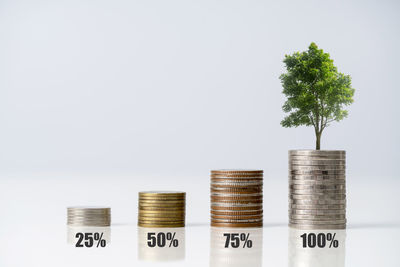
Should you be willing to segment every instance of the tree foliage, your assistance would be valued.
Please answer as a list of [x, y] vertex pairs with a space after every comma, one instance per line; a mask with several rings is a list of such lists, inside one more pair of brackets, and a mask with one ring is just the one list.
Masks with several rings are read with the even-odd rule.
[[283, 88], [283, 94], [286, 94], [287, 99], [283, 106], [283, 111], [289, 114], [280, 122], [283, 127], [313, 126], [315, 130], [316, 140], [316, 149], [320, 149], [320, 145], [321, 135], [325, 128], [329, 126], [332, 121], [339, 121], [348, 116], [348, 111], [344, 109], [345, 106], [350, 105], [353, 101], [354, 90], [351, 86], [351, 77], [339, 72], [334, 64], [329, 54], [318, 48], [315, 43], [311, 43], [307, 51], [301, 52], [296, 52], [291, 55], [285, 55], [284, 63], [288, 72], [281, 75], [280, 78]]

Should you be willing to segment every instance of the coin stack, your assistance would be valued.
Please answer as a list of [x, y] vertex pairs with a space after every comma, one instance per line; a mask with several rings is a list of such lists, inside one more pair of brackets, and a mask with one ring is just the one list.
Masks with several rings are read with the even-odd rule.
[[263, 186], [263, 170], [211, 170], [211, 226], [222, 227], [262, 227], [263, 223], [263, 194], [262, 190]]
[[108, 207], [67, 207], [67, 224], [70, 226], [90, 226], [103, 227], [110, 226], [111, 222], [111, 209]]
[[346, 229], [346, 196], [345, 163], [346, 159], [345, 151], [293, 150], [289, 152], [289, 212], [289, 226], [301, 229]]
[[186, 194], [185, 192], [167, 191], [148, 191], [146, 192], [139, 192], [139, 208], [138, 225], [142, 227], [185, 227], [185, 202]]

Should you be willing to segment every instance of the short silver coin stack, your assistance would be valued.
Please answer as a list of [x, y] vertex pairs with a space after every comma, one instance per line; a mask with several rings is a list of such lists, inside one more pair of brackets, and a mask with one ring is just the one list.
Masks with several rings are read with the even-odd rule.
[[108, 207], [93, 207], [87, 206], [89, 207], [67, 207], [67, 226], [88, 226], [105, 227], [110, 226], [111, 222], [111, 209]]

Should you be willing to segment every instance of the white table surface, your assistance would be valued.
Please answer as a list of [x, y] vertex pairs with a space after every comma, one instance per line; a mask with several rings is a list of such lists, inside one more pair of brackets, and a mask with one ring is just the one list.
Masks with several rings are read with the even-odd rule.
[[[339, 248], [311, 249], [302, 249], [299, 236], [305, 231], [289, 229], [287, 225], [287, 178], [266, 177], [264, 184], [264, 227], [260, 229], [245, 230], [235, 229], [228, 232], [248, 232], [253, 242], [253, 248], [224, 249], [222, 235], [229, 230], [209, 227], [209, 179], [206, 173], [204, 177], [167, 177], [143, 175], [73, 175], [47, 174], [25, 175], [20, 174], [0, 177], [0, 205], [2, 213], [0, 218], [0, 267], [30, 266], [157, 266], [301, 266], [315, 267], [326, 266], [400, 266], [399, 254], [400, 250], [400, 183], [399, 179], [387, 177], [377, 179], [360, 177], [348, 179], [347, 185], [348, 199], [348, 229], [344, 231], [334, 231], [339, 242]], [[187, 192], [187, 226], [182, 229], [164, 230], [176, 232], [180, 243], [178, 248], [152, 249], [142, 245], [148, 229], [137, 228], [137, 192], [143, 190], [183, 190]], [[110, 241], [105, 248], [75, 248], [73, 244], [67, 242], [69, 234], [83, 229], [69, 229], [66, 225], [66, 207], [72, 205], [108, 205], [112, 207], [112, 225], [110, 229], [100, 231], [110, 235]]]

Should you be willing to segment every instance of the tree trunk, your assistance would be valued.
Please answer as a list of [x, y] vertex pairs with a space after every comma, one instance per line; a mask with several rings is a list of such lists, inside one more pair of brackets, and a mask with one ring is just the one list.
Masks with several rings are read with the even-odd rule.
[[319, 134], [317, 131], [316, 136], [316, 150], [320, 150], [321, 135], [320, 131]]

